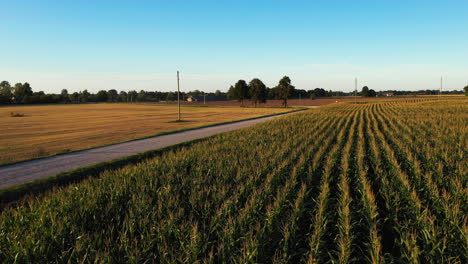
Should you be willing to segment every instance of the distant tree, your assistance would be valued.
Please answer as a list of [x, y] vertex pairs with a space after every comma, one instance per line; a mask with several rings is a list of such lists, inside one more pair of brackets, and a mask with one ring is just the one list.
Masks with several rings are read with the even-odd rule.
[[257, 103], [265, 103], [267, 98], [267, 92], [265, 84], [260, 80], [260, 79], [256, 78], [252, 80], [251, 80], [249, 84], [249, 95], [252, 102], [254, 102], [255, 107], [257, 107]]
[[11, 98], [10, 96], [6, 97], [8, 96], [4, 96], [0, 94], [0, 104], [5, 104], [10, 103], [10, 98]]
[[118, 101], [121, 102], [127, 102], [128, 100], [128, 95], [125, 91], [121, 91], [119, 94]]
[[147, 101], [146, 100], [146, 94], [144, 90], [142, 90], [138, 93], [137, 100], [139, 102]]
[[69, 95], [69, 100], [73, 103], [77, 103], [79, 98], [79, 94], [78, 92], [74, 92], [74, 93]]
[[464, 87], [464, 92], [465, 96], [468, 96], [468, 85]]
[[101, 90], [96, 94], [96, 98], [98, 102], [106, 102], [108, 99], [108, 95], [106, 91], [105, 90]]
[[219, 90], [216, 90], [215, 92], [215, 96], [221, 96], [222, 94], [223, 93]]
[[283, 101], [282, 105], [285, 107], [287, 107], [287, 101], [289, 97], [293, 92], [295, 87], [292, 84], [291, 86], [291, 81], [289, 77], [288, 76], [284, 76], [279, 82], [277, 89], [278, 97]]
[[241, 105], [244, 106], [244, 100], [245, 100], [249, 98], [249, 87], [247, 84], [244, 80], [239, 80], [234, 86], [234, 98], [240, 102], [241, 102]]
[[321, 88], [315, 88], [312, 93], [315, 97], [326, 97], [327, 95], [327, 93], [325, 89]]
[[306, 90], [302, 89], [295, 89], [293, 92], [292, 97], [295, 98], [301, 98], [303, 99], [308, 97], [308, 94]]
[[107, 92], [108, 98], [106, 99], [110, 102], [116, 102], [118, 97], [118, 92], [114, 89], [112, 89]]
[[[146, 101], [152, 101], [156, 102], [160, 100], [160, 94], [159, 96], [158, 92], [145, 92], [146, 96]], [[182, 95], [181, 98], [182, 100]]]
[[166, 97], [166, 101], [174, 101], [175, 99], [175, 94], [172, 92], [168, 92]]
[[32, 88], [31, 88], [30, 84], [26, 82], [26, 83], [23, 84], [19, 83], [15, 84], [14, 92], [14, 96], [17, 97], [32, 96], [33, 94]]
[[47, 103], [51, 103], [52, 99], [51, 101], [51, 96], [43, 93], [43, 95], [42, 93], [39, 97], [38, 103], [44, 104]]
[[[21, 102], [24, 104], [33, 104], [38, 102], [39, 100], [38, 101], [39, 96], [35, 95], [37, 96], [31, 95], [32, 96], [26, 95], [22, 97], [21, 98]], [[17, 97], [15, 98], [19, 98], [21, 97]]]
[[267, 88], [267, 99], [273, 99], [277, 98], [276, 92], [277, 88], [275, 87], [273, 88]]
[[84, 91], [79, 94], [79, 101], [84, 103], [87, 102], [88, 102], [90, 95], [90, 93], [85, 89]]
[[133, 90], [134, 91], [129, 91], [127, 95], [128, 97], [128, 101], [131, 102], [135, 102], [137, 98], [138, 94], [137, 92]]
[[22, 87], [24, 91], [24, 92], [26, 95], [30, 95], [33, 94], [32, 88], [28, 82], [25, 82]]
[[377, 94], [375, 90], [371, 89], [370, 89], [368, 93], [368, 97], [376, 97]]
[[23, 84], [21, 83], [16, 83], [12, 89], [14, 96], [18, 97], [21, 96], [22, 96], [23, 89], [22, 88]]
[[368, 97], [369, 95], [369, 88], [366, 86], [365, 85], [362, 89], [361, 94], [362, 97]]
[[236, 100], [235, 91], [234, 85], [233, 87], [232, 84], [228, 90], [227, 95], [227, 96], [229, 100]]
[[62, 98], [62, 96], [58, 94], [51, 94], [50, 97], [50, 103], [59, 103], [63, 101]]
[[68, 90], [66, 89], [62, 89], [61, 94], [61, 100], [64, 102], [69, 102], [69, 97]]
[[12, 96], [12, 88], [9, 82], [7, 81], [2, 81], [0, 84], [0, 95], [7, 96], [9, 97]]
[[8, 87], [11, 88], [11, 84], [7, 81], [3, 81], [1, 82], [0, 83], [0, 88]]
[[189, 95], [194, 96], [201, 96], [202, 94], [202, 92], [201, 91], [197, 89], [198, 90], [191, 91], [190, 90]]

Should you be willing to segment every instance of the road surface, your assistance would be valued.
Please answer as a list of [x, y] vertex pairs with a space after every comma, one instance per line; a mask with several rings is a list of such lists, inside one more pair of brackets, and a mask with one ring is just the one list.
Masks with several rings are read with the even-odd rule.
[[254, 125], [271, 119], [291, 113], [286, 113], [265, 117], [219, 125], [159, 136], [112, 145], [44, 158], [12, 164], [4, 166], [0, 166], [0, 188], [4, 188], [65, 172], [75, 169], [92, 165], [97, 163], [109, 161], [140, 153], [165, 147], [188, 141], [205, 137]]

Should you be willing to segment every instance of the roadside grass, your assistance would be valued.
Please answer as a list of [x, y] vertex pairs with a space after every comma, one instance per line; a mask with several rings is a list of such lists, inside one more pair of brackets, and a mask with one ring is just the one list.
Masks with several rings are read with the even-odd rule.
[[16, 202], [24, 198], [37, 196], [46, 193], [60, 187], [79, 182], [89, 178], [97, 177], [106, 170], [116, 170], [130, 164], [135, 164], [143, 161], [147, 159], [159, 156], [165, 152], [178, 149], [189, 146], [196, 142], [201, 142], [207, 138], [202, 138], [178, 144], [155, 150], [145, 152], [106, 162], [102, 162], [94, 165], [76, 169], [66, 172], [57, 174], [46, 178], [40, 179], [6, 188], [0, 189], [0, 211], [7, 207], [14, 206]]

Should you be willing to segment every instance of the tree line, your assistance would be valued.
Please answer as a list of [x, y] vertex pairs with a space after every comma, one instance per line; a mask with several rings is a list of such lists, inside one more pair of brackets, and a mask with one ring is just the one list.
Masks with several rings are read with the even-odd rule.
[[[166, 92], [154, 91], [118, 91], [114, 89], [106, 90], [101, 90], [96, 93], [92, 93], [85, 89], [84, 91], [69, 93], [67, 89], [63, 89], [60, 94], [48, 94], [42, 91], [34, 92], [31, 86], [28, 82], [11, 85], [7, 80], [0, 82], [0, 104], [39, 104], [72, 103], [113, 102], [150, 102], [173, 101], [177, 100], [177, 92], [170, 91]], [[240, 80], [229, 87], [227, 94], [216, 89], [216, 92], [205, 92], [198, 90], [180, 93], [181, 100], [184, 100], [190, 96], [199, 96], [203, 95], [212, 96], [225, 96], [231, 100], [238, 100], [242, 105], [249, 100], [256, 106], [261, 103], [265, 103], [268, 100], [279, 99], [283, 101], [283, 106], [287, 106], [287, 100], [293, 98], [312, 99], [324, 97], [349, 96], [355, 95], [354, 91], [350, 92], [334, 91], [321, 88], [316, 88], [311, 90], [297, 89], [291, 84], [291, 80], [287, 75], [279, 80], [277, 87], [268, 88], [260, 79], [255, 78], [248, 83], [244, 80]], [[388, 93], [398, 96], [405, 95], [435, 95], [439, 94], [439, 90], [402, 91], [394, 90], [389, 90], [377, 92], [364, 86], [361, 91], [357, 92], [356, 96], [369, 97], [384, 96]], [[442, 94], [464, 94], [468, 96], [468, 85], [461, 91], [456, 90], [448, 91], [442, 91]]]
[[283, 106], [287, 106], [287, 99], [298, 98], [306, 99], [308, 98], [313, 99], [317, 97], [345, 96], [349, 94], [339, 91], [328, 91], [322, 88], [316, 88], [312, 90], [296, 89], [291, 83], [291, 79], [287, 76], [285, 76], [279, 81], [277, 86], [270, 88], [265, 85], [260, 79], [256, 78], [252, 79], [248, 84], [245, 80], [238, 80], [235, 84], [230, 86], [227, 93], [228, 99], [233, 100], [238, 100], [243, 106], [245, 101], [250, 100], [256, 107], [258, 103], [264, 103], [268, 100], [279, 99], [283, 101]]
[[284, 76], [279, 82], [277, 86], [271, 89], [266, 87], [266, 86], [260, 79], [256, 78], [252, 79], [248, 85], [245, 80], [239, 80], [235, 85], [230, 87], [227, 94], [229, 99], [238, 100], [244, 107], [244, 101], [249, 100], [253, 102], [256, 108], [258, 103], [265, 103], [267, 99], [273, 97], [282, 100], [283, 107], [287, 107], [287, 100], [293, 95], [295, 88], [291, 83], [291, 79], [287, 76]]
[[[353, 91], [348, 93], [339, 91], [326, 90], [322, 88], [316, 88], [312, 90], [297, 89], [291, 84], [291, 80], [288, 76], [284, 76], [279, 82], [278, 85], [272, 88], [267, 87], [260, 79], [256, 78], [252, 79], [248, 84], [245, 80], [238, 80], [235, 84], [230, 86], [227, 95], [230, 100], [238, 100], [243, 107], [245, 101], [250, 100], [256, 107], [258, 103], [265, 103], [267, 100], [278, 99], [282, 100], [283, 106], [287, 107], [287, 99], [294, 98], [312, 99], [324, 97], [345, 96], [376, 97], [388, 96], [386, 94], [399, 95], [425, 95], [438, 94], [439, 90], [402, 91], [393, 91], [395, 90], [381, 91], [377, 92], [365, 85], [360, 91]], [[443, 91], [442, 94], [459, 94], [462, 92], [455, 90], [451, 91]], [[468, 85], [465, 89], [465, 94], [468, 94]]]
[[[92, 93], [85, 89], [84, 91], [69, 93], [67, 89], [62, 89], [61, 94], [47, 94], [42, 91], [34, 92], [30, 84], [28, 83], [18, 83], [13, 86], [7, 81], [2, 81], [0, 84], [0, 104], [43, 104], [66, 103], [82, 103], [105, 102], [149, 102], [172, 101], [177, 100], [177, 92], [170, 91], [166, 92], [152, 91], [147, 91], [141, 90], [138, 92], [134, 90], [126, 92], [127, 91], [118, 91], [114, 89], [106, 90], [101, 90], [96, 93]], [[225, 96], [227, 95], [219, 90], [215, 92], [205, 93], [198, 90], [187, 92], [181, 92], [180, 95], [182, 100], [190, 96], [206, 95], [211, 96]]]

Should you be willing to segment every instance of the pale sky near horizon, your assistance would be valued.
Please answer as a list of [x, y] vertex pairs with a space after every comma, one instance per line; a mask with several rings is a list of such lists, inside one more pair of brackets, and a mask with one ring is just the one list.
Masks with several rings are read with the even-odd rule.
[[444, 90], [460, 90], [468, 84], [468, 0], [433, 1], [409, 0], [384, 1], [364, 0], [351, 1], [226, 1], [220, 0], [178, 1], [49, 1], [0, 0], [1, 19], [0, 28], [0, 80], [6, 80], [13, 84], [17, 82], [29, 82], [35, 91], [58, 93], [65, 88], [70, 92], [88, 90], [94, 92], [102, 89], [163, 91], [176, 90], [176, 71], [181, 70], [181, 90], [188, 91], [197, 89], [206, 91], [225, 90], [239, 79], [261, 78], [267, 86], [274, 87], [282, 76], [288, 75], [296, 87], [305, 90], [321, 87], [330, 90], [350, 91], [354, 89], [354, 77], [358, 78], [360, 87], [366, 85], [378, 91], [387, 89], [404, 90], [438, 89], [441, 75], [444, 79]]

